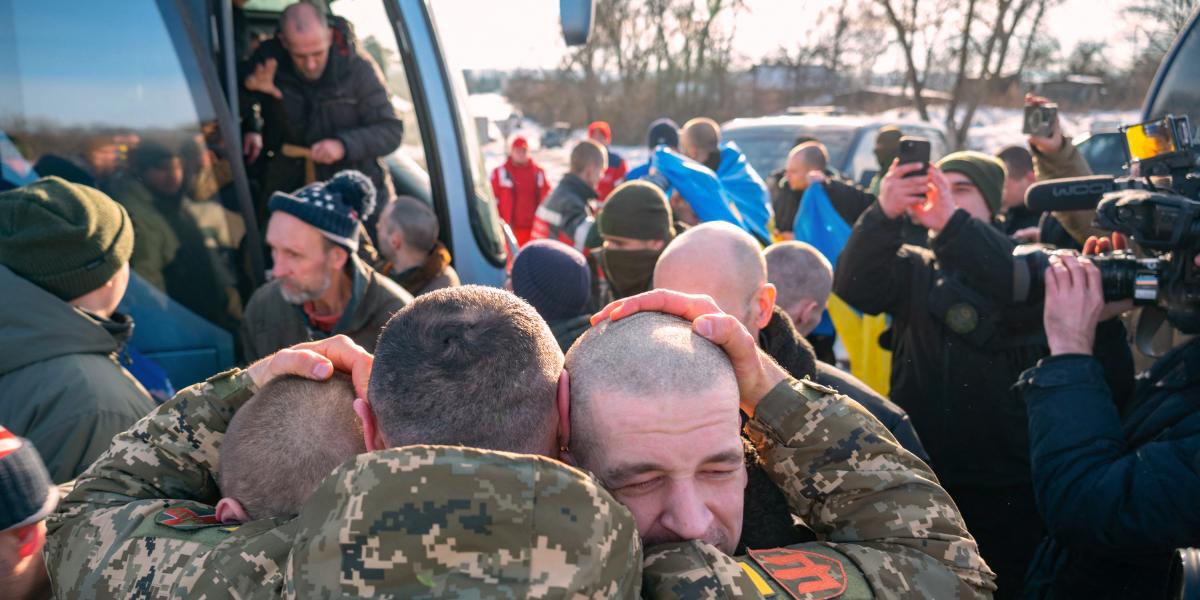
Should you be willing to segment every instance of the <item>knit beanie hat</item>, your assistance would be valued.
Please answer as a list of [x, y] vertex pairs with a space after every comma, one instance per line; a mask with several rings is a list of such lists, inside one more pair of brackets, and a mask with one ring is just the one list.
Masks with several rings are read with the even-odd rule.
[[360, 226], [373, 212], [376, 204], [376, 190], [371, 180], [361, 172], [354, 170], [346, 170], [338, 173], [326, 182], [317, 182], [306, 186], [293, 193], [275, 192], [269, 200], [269, 212], [282, 211], [292, 215], [317, 228], [327, 238], [352, 251], [357, 251]]
[[70, 301], [102, 287], [129, 261], [134, 245], [133, 226], [125, 209], [105, 194], [93, 188], [68, 182], [58, 177], [47, 177], [20, 188], [0, 193], [0, 262], [16, 274], [65, 301]]
[[575, 317], [584, 313], [591, 293], [591, 276], [586, 260], [582, 254], [570, 246], [554, 240], [534, 240], [521, 249], [513, 263], [511, 276], [513, 293], [529, 302], [546, 321], [553, 321]]
[[48, 472], [35, 448], [28, 440], [18, 437], [0, 425], [0, 532], [36, 523], [46, 518], [57, 507], [58, 491], [53, 485]]
[[652, 150], [656, 148], [660, 145], [665, 145], [673, 149], [677, 149], [679, 145], [679, 139], [678, 124], [669, 118], [660, 118], [651, 123], [648, 129], [648, 147]]
[[962, 151], [948, 155], [940, 160], [937, 166], [944, 172], [958, 172], [967, 176], [981, 192], [993, 216], [997, 214], [1000, 210], [1006, 173], [1004, 163], [995, 157], [983, 153], [972, 151]]
[[644, 181], [631, 181], [618, 186], [609, 196], [598, 216], [597, 225], [600, 234], [643, 240], [672, 240], [675, 236], [672, 211], [665, 195], [659, 187]]

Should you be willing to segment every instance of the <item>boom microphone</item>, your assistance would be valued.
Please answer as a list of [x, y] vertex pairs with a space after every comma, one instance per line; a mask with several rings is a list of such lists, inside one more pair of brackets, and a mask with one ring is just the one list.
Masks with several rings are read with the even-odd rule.
[[1094, 210], [1103, 195], [1117, 189], [1116, 178], [1110, 175], [1067, 178], [1037, 183], [1030, 186], [1026, 192], [1025, 204], [1029, 209], [1040, 212], [1051, 211]]

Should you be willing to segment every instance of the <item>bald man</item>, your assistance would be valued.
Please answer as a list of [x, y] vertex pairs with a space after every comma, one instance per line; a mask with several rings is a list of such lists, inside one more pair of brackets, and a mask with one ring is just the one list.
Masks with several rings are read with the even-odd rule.
[[852, 226], [862, 212], [874, 202], [874, 197], [851, 182], [842, 178], [829, 168], [829, 156], [826, 147], [818, 141], [810, 140], [797, 145], [789, 152], [784, 171], [771, 191], [777, 230], [784, 239], [794, 239], [794, 227], [804, 194], [812, 182], [819, 182], [823, 185], [832, 205], [846, 223]]
[[[263, 172], [260, 217], [269, 195], [278, 190], [295, 190], [310, 182], [306, 165], [311, 164], [316, 180], [327, 180], [340, 170], [355, 169], [369, 176], [378, 190], [381, 205], [385, 205], [394, 194], [390, 178], [380, 160], [401, 145], [403, 123], [394, 110], [383, 76], [373, 60], [358, 43], [348, 23], [337, 17], [325, 15], [324, 9], [308, 1], [292, 4], [283, 11], [276, 36], [262, 43], [249, 60], [250, 72], [243, 82], [245, 90], [260, 105], [263, 118], [262, 131], [245, 134], [246, 160], [253, 164], [265, 148], [267, 157]], [[375, 233], [376, 215], [367, 223], [369, 232]]]
[[715, 121], [709, 118], [700, 117], [692, 119], [686, 122], [681, 130], [680, 143], [680, 150], [682, 154], [708, 167], [714, 172], [718, 171], [721, 163], [720, 142], [721, 142], [720, 127]]
[[871, 390], [866, 384], [834, 366], [816, 359], [811, 345], [799, 332], [786, 312], [776, 305], [777, 289], [767, 279], [767, 264], [762, 251], [752, 236], [735, 226], [724, 223], [706, 223], [693, 228], [676, 238], [663, 253], [655, 267], [653, 284], [655, 288], [710, 296], [723, 311], [737, 318], [758, 341], [761, 347], [797, 379], [809, 378], [849, 396], [860, 403], [882, 422], [907, 449], [925, 460], [926, 454], [906, 414], [902, 409]]

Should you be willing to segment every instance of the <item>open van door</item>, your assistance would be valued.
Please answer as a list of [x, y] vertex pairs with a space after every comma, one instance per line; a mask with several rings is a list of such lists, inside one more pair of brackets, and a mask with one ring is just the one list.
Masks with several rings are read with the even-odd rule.
[[1142, 122], [1145, 122], [1161, 118], [1169, 114], [1190, 117], [1194, 127], [1200, 120], [1200, 7], [1198, 7], [1187, 24], [1176, 39], [1171, 49], [1165, 57], [1147, 94], [1143, 108]]

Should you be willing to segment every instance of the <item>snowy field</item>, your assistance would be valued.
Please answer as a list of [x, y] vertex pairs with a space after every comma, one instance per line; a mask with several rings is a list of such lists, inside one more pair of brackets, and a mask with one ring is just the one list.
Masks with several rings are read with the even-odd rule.
[[[967, 147], [992, 154], [1009, 144], [1025, 144], [1025, 136], [1021, 133], [1023, 114], [1022, 109], [1009, 109], [982, 107], [977, 111], [968, 136]], [[524, 135], [530, 144], [533, 157], [546, 171], [549, 182], [556, 184], [568, 168], [569, 151], [577, 141], [584, 139], [585, 131], [581, 129], [573, 131], [569, 140], [559, 148], [542, 148], [541, 140], [544, 129], [540, 124], [524, 118], [510, 135]], [[1138, 111], [1123, 112], [1069, 113], [1060, 114], [1066, 134], [1077, 137], [1095, 129], [1115, 130], [1117, 125], [1135, 123], [1141, 118]], [[470, 107], [474, 115], [496, 122], [505, 121], [513, 111], [512, 106], [500, 94], [479, 94], [470, 96]], [[489, 171], [504, 162], [508, 150], [504, 139], [494, 139], [483, 144], [485, 162]], [[650, 153], [646, 147], [615, 146], [611, 149], [624, 158], [629, 168], [642, 164]], [[883, 119], [916, 119], [915, 111], [908, 109], [898, 109], [880, 114]], [[944, 113], [939, 106], [930, 110], [933, 123], [941, 124]]]

